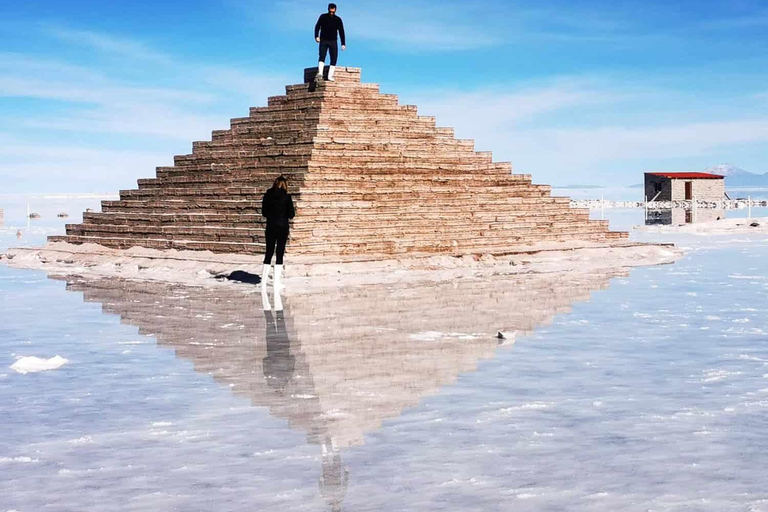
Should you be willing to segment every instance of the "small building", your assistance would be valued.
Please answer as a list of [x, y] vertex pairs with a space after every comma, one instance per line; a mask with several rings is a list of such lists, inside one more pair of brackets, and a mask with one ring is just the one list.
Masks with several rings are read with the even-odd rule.
[[726, 199], [724, 176], [714, 174], [698, 172], [645, 172], [645, 195], [648, 201], [679, 201], [695, 199], [709, 201], [717, 201]]

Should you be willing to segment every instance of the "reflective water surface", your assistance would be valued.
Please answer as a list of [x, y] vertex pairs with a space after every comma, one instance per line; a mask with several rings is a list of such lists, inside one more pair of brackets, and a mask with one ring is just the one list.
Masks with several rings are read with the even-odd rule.
[[724, 219], [728, 216], [725, 209], [720, 208], [716, 209], [710, 209], [698, 208], [694, 209], [676, 208], [668, 209], [655, 209], [649, 210], [645, 222], [646, 225], [679, 225], [696, 223], [711, 222]]
[[[0, 267], [0, 510], [36, 511], [277, 510], [605, 510], [768, 510], [766, 449], [768, 445], [768, 241], [688, 238], [689, 255], [676, 265], [633, 270], [631, 274], [539, 274], [483, 280], [467, 278], [451, 282], [345, 288], [268, 298], [269, 305], [247, 284], [204, 289], [111, 280], [89, 281], [75, 276], [48, 279], [39, 273]], [[69, 362], [58, 370], [20, 375], [9, 368], [19, 356], [65, 357]]]

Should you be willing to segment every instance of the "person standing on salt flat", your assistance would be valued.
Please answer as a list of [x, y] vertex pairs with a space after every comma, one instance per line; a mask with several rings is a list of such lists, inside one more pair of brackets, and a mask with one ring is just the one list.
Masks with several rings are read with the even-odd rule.
[[346, 44], [345, 33], [342, 19], [336, 15], [337, 4], [331, 3], [328, 6], [328, 12], [320, 16], [316, 24], [314, 32], [316, 42], [319, 42], [319, 57], [318, 72], [316, 76], [316, 81], [323, 81], [323, 74], [327, 53], [330, 52], [330, 65], [328, 73], [328, 81], [334, 81], [335, 67], [337, 63], [338, 53], [338, 45], [337, 36], [340, 36], [342, 50], [346, 50]]
[[271, 262], [276, 248], [276, 256], [273, 281], [274, 290], [281, 290], [282, 284], [283, 260], [289, 232], [289, 221], [295, 217], [295, 210], [291, 195], [288, 192], [286, 178], [281, 175], [275, 179], [272, 187], [264, 194], [262, 202], [262, 216], [267, 219], [265, 235], [266, 241], [266, 250], [263, 262], [262, 289], [266, 288]]

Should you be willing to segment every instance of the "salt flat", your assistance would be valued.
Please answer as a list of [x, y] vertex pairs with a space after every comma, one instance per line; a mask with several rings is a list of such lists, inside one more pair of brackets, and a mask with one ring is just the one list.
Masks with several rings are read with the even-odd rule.
[[[265, 311], [261, 296], [244, 285], [212, 287], [80, 277], [49, 279], [41, 271], [0, 267], [0, 415], [8, 419], [0, 424], [0, 510], [332, 510], [678, 510], [740, 511], [765, 509], [768, 384], [768, 241], [764, 235], [704, 237], [687, 234], [634, 232], [635, 240], [674, 242], [686, 252], [675, 264], [628, 269], [485, 275], [477, 272], [440, 281], [392, 282], [318, 289], [297, 287], [284, 297], [284, 312]], [[10, 369], [18, 356], [60, 357], [69, 362], [56, 370], [22, 375]], [[618, 228], [636, 224], [637, 213], [614, 212]], [[10, 229], [2, 234], [6, 246], [16, 240]]]

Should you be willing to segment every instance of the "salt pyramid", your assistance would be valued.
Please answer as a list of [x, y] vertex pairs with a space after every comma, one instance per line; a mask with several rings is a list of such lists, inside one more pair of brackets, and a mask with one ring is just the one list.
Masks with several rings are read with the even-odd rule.
[[402, 256], [508, 254], [546, 245], [609, 246], [626, 244], [627, 233], [609, 231], [606, 221], [590, 220], [587, 210], [571, 208], [567, 197], [552, 197], [550, 186], [532, 184], [530, 175], [513, 174], [510, 162], [494, 162], [490, 152], [475, 152], [473, 140], [455, 138], [453, 128], [437, 127], [434, 117], [418, 115], [416, 106], [399, 104], [396, 95], [380, 93], [378, 84], [360, 83], [361, 69], [339, 67], [334, 82], [314, 83], [315, 68], [306, 69], [304, 83], [286, 86], [286, 95], [270, 97], [266, 107], [251, 108], [249, 117], [232, 119], [230, 129], [214, 131], [211, 141], [194, 142], [192, 154], [175, 157], [173, 167], [158, 167], [155, 178], [138, 180], [138, 189], [121, 191], [118, 201], [103, 201], [101, 212], [85, 212], [82, 224], [67, 225], [66, 236], [51, 237], [52, 242], [95, 243], [114, 248], [138, 246], [159, 249], [206, 250], [221, 253], [261, 254], [264, 249], [264, 219], [260, 216], [261, 196], [279, 173], [287, 176], [297, 209], [288, 250], [293, 261], [326, 262], [384, 260]]

